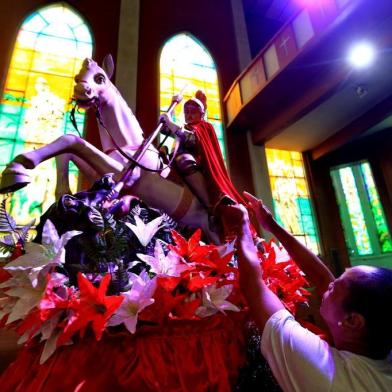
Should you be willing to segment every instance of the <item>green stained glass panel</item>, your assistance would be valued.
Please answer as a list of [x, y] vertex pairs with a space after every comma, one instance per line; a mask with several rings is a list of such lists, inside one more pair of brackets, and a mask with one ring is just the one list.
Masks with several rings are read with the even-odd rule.
[[275, 216], [278, 222], [288, 230], [300, 241], [316, 253], [320, 253], [319, 244], [306, 178], [301, 154], [297, 152], [272, 149], [266, 149], [267, 162], [272, 192]]
[[12, 150], [9, 145], [9, 143], [7, 140], [3, 139], [1, 140], [0, 141], [0, 165], [6, 165], [12, 158]]
[[380, 243], [382, 253], [392, 252], [392, 243], [390, 234], [387, 226], [379, 196], [376, 188], [371, 170], [369, 163], [365, 162], [360, 165], [361, 171], [363, 177], [367, 195], [368, 197], [374, 219], [376, 225], [379, 243]]
[[339, 169], [339, 173], [346, 201], [350, 219], [354, 234], [355, 240], [359, 255], [373, 254], [373, 250], [371, 244], [370, 239], [361, 205], [360, 200], [353, 173], [351, 167], [347, 167]]

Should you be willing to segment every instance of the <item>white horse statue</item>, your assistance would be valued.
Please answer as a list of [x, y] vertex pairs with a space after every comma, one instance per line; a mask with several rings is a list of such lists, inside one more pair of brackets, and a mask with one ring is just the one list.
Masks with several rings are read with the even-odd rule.
[[[42, 162], [53, 157], [57, 157], [60, 164], [58, 171], [58, 184], [64, 188], [58, 193], [68, 193], [68, 168], [68, 161], [72, 160], [81, 171], [91, 179], [95, 179], [109, 173], [114, 173], [114, 181], [120, 180], [129, 162], [118, 150], [118, 146], [126, 154], [132, 156], [137, 152], [144, 141], [143, 132], [136, 118], [117, 89], [110, 81], [114, 68], [112, 58], [107, 56], [101, 69], [96, 62], [90, 59], [85, 59], [81, 70], [75, 77], [74, 97], [79, 105], [86, 108], [91, 108], [98, 104], [101, 119], [98, 123], [103, 152], [81, 138], [71, 134], [63, 135], [51, 143], [38, 149], [21, 154], [8, 164], [2, 174], [0, 189], [0, 193], [6, 193], [15, 191], [29, 184], [31, 180], [29, 170], [33, 169]], [[207, 210], [190, 191], [185, 185], [181, 186], [166, 179], [169, 168], [160, 174], [136, 167], [133, 171], [124, 188], [124, 192], [138, 197], [145, 201], [149, 206], [160, 209], [182, 224], [192, 227], [200, 227], [210, 240], [216, 243], [220, 242], [218, 234], [210, 229]], [[161, 164], [157, 149], [151, 144], [143, 155], [139, 158], [139, 163], [146, 169], [159, 171]]]

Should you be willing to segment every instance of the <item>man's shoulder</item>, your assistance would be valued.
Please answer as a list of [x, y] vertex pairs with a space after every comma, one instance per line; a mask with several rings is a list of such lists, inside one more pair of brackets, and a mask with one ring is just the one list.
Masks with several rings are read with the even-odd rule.
[[380, 391], [392, 391], [392, 363], [387, 360], [376, 360], [346, 351], [340, 351], [335, 349], [333, 352], [335, 360], [335, 370], [334, 391], [341, 391], [343, 385], [351, 390], [366, 391], [371, 391], [375, 390]]

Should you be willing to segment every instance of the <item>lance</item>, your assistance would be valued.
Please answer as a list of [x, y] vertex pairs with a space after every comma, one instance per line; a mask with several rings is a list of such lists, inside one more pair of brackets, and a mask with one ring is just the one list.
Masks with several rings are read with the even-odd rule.
[[[122, 175], [120, 179], [109, 193], [104, 200], [107, 201], [111, 201], [118, 197], [120, 193], [124, 186], [127, 182], [143, 156], [149, 147], [153, 142], [160, 132], [163, 126], [163, 122], [159, 122], [158, 126], [153, 133], [151, 133], [149, 137], [145, 139], [139, 148], [135, 153], [132, 160], [128, 164], [123, 170]], [[181, 90], [181, 93], [175, 96], [172, 101], [166, 113], [171, 115], [177, 104], [181, 103], [182, 97], [182, 93], [186, 86]]]

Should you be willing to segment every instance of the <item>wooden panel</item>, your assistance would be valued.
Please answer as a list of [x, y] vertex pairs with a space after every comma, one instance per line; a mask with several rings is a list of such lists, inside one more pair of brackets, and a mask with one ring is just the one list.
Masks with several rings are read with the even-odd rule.
[[229, 123], [233, 120], [240, 110], [242, 105], [240, 89], [238, 84], [236, 84], [232, 90], [227, 101], [227, 113], [228, 123]]
[[280, 68], [283, 68], [292, 61], [297, 54], [297, 47], [293, 29], [291, 25], [290, 25], [283, 29], [283, 31], [277, 36], [276, 43], [276, 49]]
[[251, 100], [264, 86], [266, 82], [266, 77], [263, 62], [263, 58], [259, 57], [252, 65], [240, 80], [240, 85], [241, 93], [243, 104], [245, 104]]

